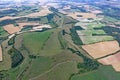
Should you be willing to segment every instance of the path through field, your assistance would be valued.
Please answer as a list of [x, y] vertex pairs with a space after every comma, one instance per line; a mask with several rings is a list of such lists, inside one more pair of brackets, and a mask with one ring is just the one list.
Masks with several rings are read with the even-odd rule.
[[62, 62], [57, 64], [47, 71], [31, 79], [28, 80], [35, 80], [40, 77], [50, 72], [60, 65], [63, 64], [70, 62], [73, 62], [71, 61], [64, 61], [66, 62]]

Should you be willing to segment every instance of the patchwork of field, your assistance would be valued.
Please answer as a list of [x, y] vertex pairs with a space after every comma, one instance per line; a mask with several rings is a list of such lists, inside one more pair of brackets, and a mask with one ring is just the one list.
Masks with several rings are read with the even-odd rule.
[[88, 52], [88, 54], [92, 56], [92, 57], [96, 59], [97, 58], [99, 58], [113, 53], [118, 52], [116, 51], [120, 50], [119, 43], [116, 41], [107, 41], [105, 42], [101, 42], [93, 44], [85, 45], [82, 46], [83, 49]]
[[70, 80], [120, 80], [120, 73], [116, 73], [116, 71], [114, 71], [114, 69], [110, 66], [101, 66], [99, 69], [94, 71], [83, 74], [80, 74], [72, 76]]
[[0, 61], [4, 60], [2, 58], [2, 49], [0, 44]]
[[[7, 25], [3, 27], [5, 31], [6, 31], [10, 34], [17, 33], [15, 32], [19, 32], [24, 28], [29, 26], [33, 26], [33, 30], [39, 30], [43, 28], [51, 28], [51, 26], [49, 25], [43, 25], [39, 23], [35, 22], [30, 22], [32, 23], [29, 22], [27, 23], [17, 23], [17, 26], [16, 26], [12, 24]], [[32, 29], [32, 28], [31, 27], [31, 29]]]
[[120, 69], [120, 52], [116, 53], [118, 54], [111, 55], [107, 57], [97, 60], [104, 65], [112, 65], [116, 72], [117, 70], [119, 73]]
[[74, 26], [80, 26], [80, 27], [84, 29], [82, 30], [76, 30], [76, 31], [78, 34], [84, 45], [85, 44], [92, 44], [97, 42], [108, 41], [114, 40], [115, 39], [111, 36], [107, 35], [105, 31], [101, 29], [96, 30], [93, 28], [100, 28], [104, 26], [105, 25], [99, 22], [97, 23], [98, 22], [93, 22], [91, 23], [87, 23], [81, 24], [79, 23]]

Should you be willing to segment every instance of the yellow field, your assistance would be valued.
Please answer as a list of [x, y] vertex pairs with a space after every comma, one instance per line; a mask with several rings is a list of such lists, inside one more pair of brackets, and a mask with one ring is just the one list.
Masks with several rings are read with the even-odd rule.
[[21, 31], [21, 28], [16, 26], [16, 27], [12, 24], [8, 24], [10, 25], [7, 25], [3, 27], [5, 31], [6, 30], [9, 34], [11, 34]]
[[16, 19], [21, 17], [16, 17], [6, 16], [1, 18], [0, 17], [0, 21], [1, 21], [9, 19]]
[[2, 49], [0, 45], [0, 61], [4, 60], [2, 58]]
[[120, 50], [119, 43], [116, 41], [108, 41], [104, 42], [101, 42], [93, 44], [85, 45], [82, 46], [83, 49], [88, 52], [88, 54], [92, 56], [92, 57], [96, 59], [97, 58], [99, 58], [113, 53], [119, 50]]
[[45, 16], [53, 12], [49, 11], [49, 9], [48, 8], [44, 8], [38, 12], [27, 15], [26, 17], [32, 17], [41, 16]]
[[104, 65], [112, 65], [113, 67], [116, 71], [120, 71], [120, 52], [118, 53], [107, 57], [97, 60]]
[[27, 22], [25, 23], [16, 23], [20, 26], [18, 27], [21, 28], [21, 29], [26, 26], [32, 25], [33, 26], [37, 26], [41, 24], [34, 22], [29, 23], [31, 22]]
[[83, 19], [90, 18], [94, 18], [92, 19], [96, 18], [96, 15], [92, 13], [85, 13], [77, 12], [73, 12], [75, 13], [70, 13], [66, 16], [69, 16], [75, 19], [78, 19], [80, 15], [81, 16], [83, 16], [79, 18], [85, 18]]

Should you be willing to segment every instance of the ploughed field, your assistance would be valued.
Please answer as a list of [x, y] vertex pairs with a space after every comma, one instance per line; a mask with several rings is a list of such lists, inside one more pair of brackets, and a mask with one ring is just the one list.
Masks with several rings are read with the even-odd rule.
[[89, 55], [90, 55], [94, 58], [96, 59], [97, 58], [103, 57], [110, 54], [114, 53], [120, 50], [119, 43], [116, 41], [108, 41], [104, 42], [101, 42], [92, 44], [84, 45], [81, 47], [86, 51], [87, 51]]
[[103, 64], [106, 65], [112, 65], [112, 67], [116, 70], [114, 71], [118, 71], [119, 73], [120, 69], [120, 63], [119, 65], [120, 61], [120, 52], [117, 53], [109, 56], [108, 56], [104, 58], [99, 59], [98, 61]]

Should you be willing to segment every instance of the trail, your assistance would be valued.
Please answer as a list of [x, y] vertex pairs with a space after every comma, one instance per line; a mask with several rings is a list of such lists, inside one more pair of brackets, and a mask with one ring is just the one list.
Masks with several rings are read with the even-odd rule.
[[28, 80], [34, 80], [50, 72], [53, 70], [54, 70], [54, 68], [58, 67], [60, 65], [66, 63], [71, 62], [73, 61], [64, 61], [66, 62], [62, 62], [57, 64], [47, 71], [46, 71], [43, 73], [31, 79]]

